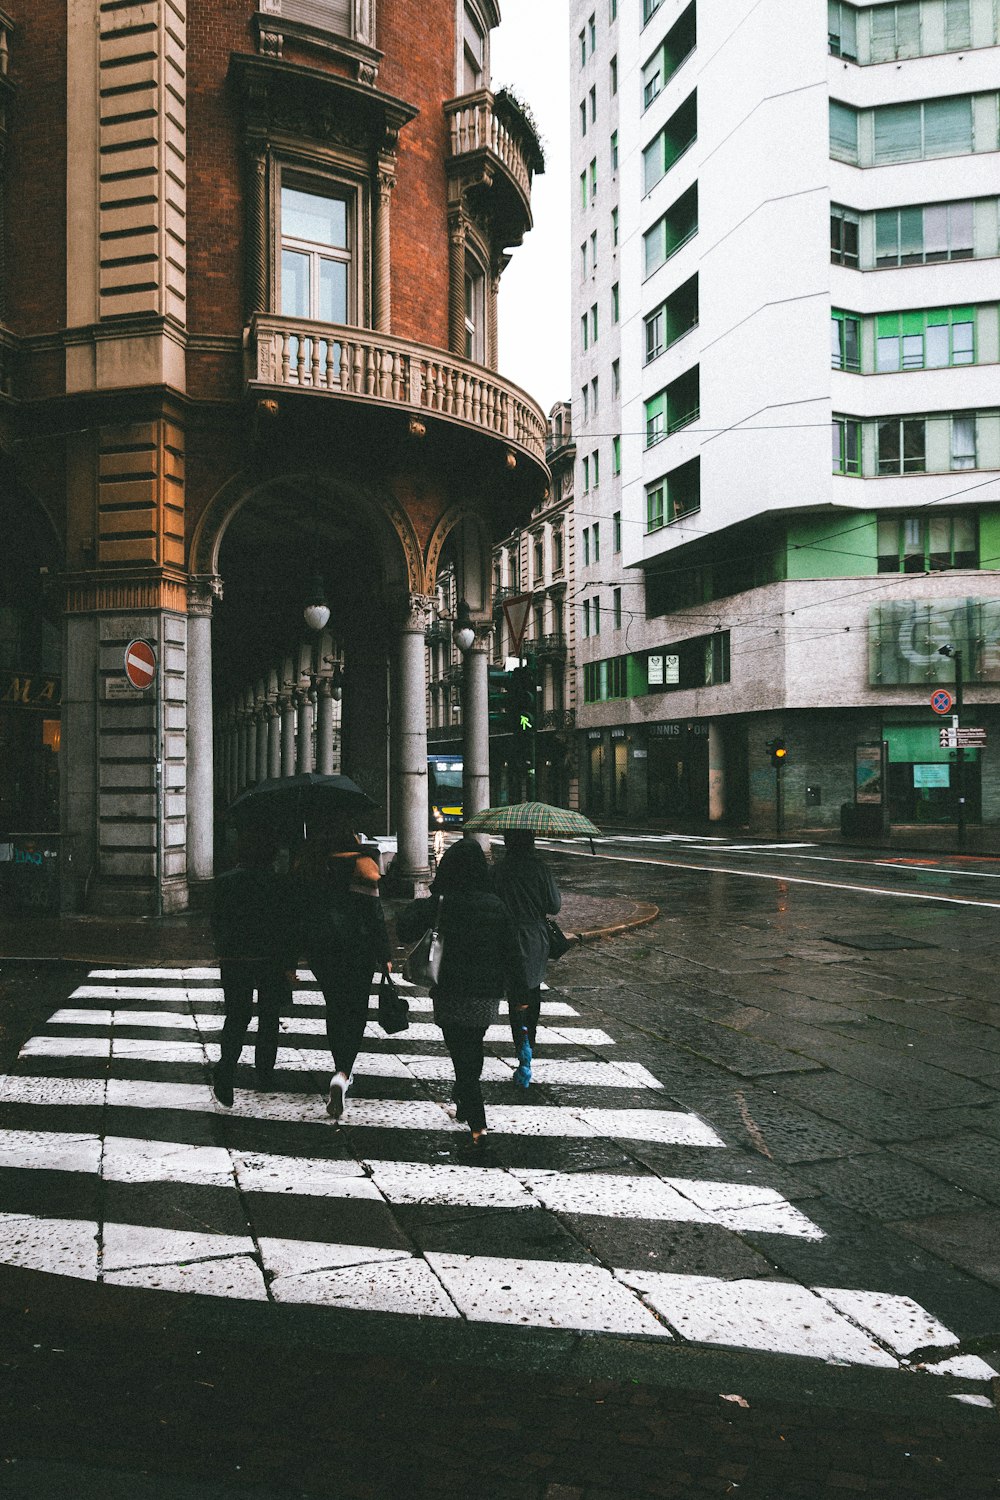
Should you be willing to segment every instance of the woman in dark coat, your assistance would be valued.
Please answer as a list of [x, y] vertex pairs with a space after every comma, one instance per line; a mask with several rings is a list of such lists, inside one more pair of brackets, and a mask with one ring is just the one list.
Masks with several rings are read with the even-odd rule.
[[473, 840], [464, 839], [445, 850], [428, 897], [413, 902], [400, 913], [396, 929], [403, 941], [417, 940], [436, 920], [444, 948], [438, 983], [431, 990], [435, 1020], [440, 1027], [455, 1069], [456, 1118], [467, 1122], [476, 1148], [486, 1143], [486, 1118], [481, 1088], [486, 1029], [498, 1020], [500, 999], [509, 985], [523, 982], [523, 968], [512, 922], [503, 904], [492, 891], [488, 864], [481, 846]]
[[343, 1115], [352, 1072], [364, 1036], [374, 971], [391, 967], [387, 932], [378, 888], [379, 870], [373, 859], [365, 855], [355, 834], [345, 825], [334, 832], [309, 839], [297, 863], [298, 892], [303, 924], [302, 949], [324, 996], [327, 1032], [334, 1068], [328, 1091], [327, 1113], [336, 1120]]
[[549, 952], [549, 932], [545, 916], [558, 914], [561, 904], [561, 895], [549, 868], [536, 850], [534, 833], [513, 829], [504, 835], [506, 853], [495, 874], [495, 890], [511, 914], [525, 971], [524, 985], [507, 991], [511, 1032], [519, 1065], [514, 1075], [514, 1084], [527, 1089], [531, 1081], [531, 1062], [535, 1046], [541, 999], [540, 987], [544, 979]]

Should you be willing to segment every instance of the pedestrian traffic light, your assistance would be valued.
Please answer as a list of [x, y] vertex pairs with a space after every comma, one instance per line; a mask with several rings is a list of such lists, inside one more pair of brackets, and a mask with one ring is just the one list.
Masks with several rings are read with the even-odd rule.
[[787, 749], [785, 740], [782, 738], [778, 738], [770, 742], [769, 747], [772, 764], [776, 769], [780, 769], [785, 765], [787, 758]]
[[508, 698], [512, 674], [497, 666], [488, 666], [488, 714], [490, 726], [500, 731], [506, 726], [508, 718]]
[[516, 735], [529, 734], [535, 729], [536, 697], [533, 671], [527, 667], [518, 667], [510, 675], [510, 684], [508, 692], [508, 721], [511, 732]]

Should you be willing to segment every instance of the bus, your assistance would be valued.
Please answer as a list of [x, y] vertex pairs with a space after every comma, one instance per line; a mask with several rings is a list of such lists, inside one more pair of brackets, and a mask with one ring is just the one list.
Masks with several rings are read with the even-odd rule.
[[428, 790], [429, 824], [431, 829], [460, 826], [463, 820], [463, 760], [461, 756], [450, 754], [428, 754]]

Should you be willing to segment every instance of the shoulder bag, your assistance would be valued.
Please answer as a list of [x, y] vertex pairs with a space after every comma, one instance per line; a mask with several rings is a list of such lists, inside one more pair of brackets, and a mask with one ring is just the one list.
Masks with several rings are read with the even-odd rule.
[[395, 1034], [405, 1030], [409, 1024], [409, 1010], [407, 998], [398, 990], [390, 972], [383, 969], [380, 983], [378, 999], [378, 1021], [382, 1030], [388, 1034]]
[[545, 920], [548, 936], [549, 949], [548, 954], [549, 959], [556, 960], [565, 954], [571, 946], [571, 941], [551, 917], [546, 917]]
[[437, 984], [443, 955], [443, 942], [439, 929], [440, 915], [443, 908], [443, 897], [438, 897], [433, 921], [408, 956], [403, 967], [403, 977], [413, 984], [431, 987]]

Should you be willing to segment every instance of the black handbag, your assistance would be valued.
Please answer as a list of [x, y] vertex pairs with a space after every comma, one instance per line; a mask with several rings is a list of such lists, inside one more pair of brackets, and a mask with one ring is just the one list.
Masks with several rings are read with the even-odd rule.
[[384, 1032], [391, 1035], [406, 1030], [409, 1024], [409, 1010], [407, 998], [398, 990], [390, 972], [383, 971], [380, 983], [378, 997], [378, 1022]]
[[556, 960], [565, 954], [571, 946], [571, 941], [551, 917], [545, 918], [548, 935], [549, 950], [548, 955], [549, 959]]
[[438, 983], [443, 952], [443, 940], [439, 929], [440, 914], [443, 907], [443, 898], [439, 896], [435, 908], [434, 920], [407, 957], [403, 966], [403, 977], [415, 985], [432, 988]]

